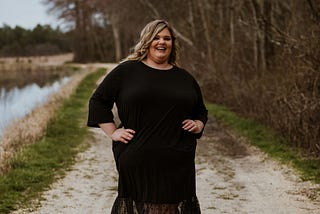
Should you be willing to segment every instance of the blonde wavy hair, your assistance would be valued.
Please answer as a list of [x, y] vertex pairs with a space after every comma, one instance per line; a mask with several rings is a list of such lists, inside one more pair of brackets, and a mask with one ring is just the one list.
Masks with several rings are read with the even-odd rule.
[[132, 53], [128, 55], [124, 61], [132, 60], [136, 60], [141, 61], [147, 57], [148, 51], [151, 44], [153, 40], [163, 29], [168, 28], [172, 38], [172, 49], [168, 61], [169, 64], [178, 66], [177, 65], [178, 57], [178, 45], [176, 40], [176, 36], [173, 29], [171, 27], [167, 21], [163, 20], [156, 20], [149, 22], [143, 29], [140, 34], [140, 39], [138, 43], [136, 44]]

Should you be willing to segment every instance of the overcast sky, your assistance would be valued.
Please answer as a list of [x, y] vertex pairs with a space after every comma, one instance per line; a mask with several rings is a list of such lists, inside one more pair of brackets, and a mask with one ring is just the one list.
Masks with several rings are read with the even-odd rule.
[[5, 24], [10, 25], [8, 26], [14, 27], [17, 25], [27, 29], [32, 29], [38, 24], [42, 25], [47, 24], [51, 25], [53, 28], [57, 27], [59, 23], [57, 19], [52, 15], [47, 14], [47, 7], [41, 3], [41, 0], [0, 0], [0, 28]]

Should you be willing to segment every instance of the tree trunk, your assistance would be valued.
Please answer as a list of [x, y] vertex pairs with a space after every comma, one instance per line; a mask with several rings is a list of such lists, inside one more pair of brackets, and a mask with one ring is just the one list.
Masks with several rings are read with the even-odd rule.
[[262, 6], [256, 1], [258, 0], [251, 0], [252, 3], [255, 15], [254, 20], [256, 25], [256, 29], [257, 29], [255, 41], [256, 41], [257, 57], [257, 67], [260, 72], [261, 70], [261, 72], [266, 70], [265, 49], [265, 39], [264, 32], [265, 34], [264, 27], [264, 18], [262, 12]]
[[213, 63], [213, 58], [212, 51], [211, 46], [212, 48], [212, 39], [210, 33], [209, 25], [205, 9], [206, 9], [207, 4], [206, 0], [199, 0], [197, 1], [200, 13], [200, 15], [204, 31], [205, 43], [207, 57], [206, 58], [208, 61], [208, 66], [211, 67], [212, 67]]
[[272, 33], [271, 29], [272, 23], [272, 0], [264, 0], [264, 15], [265, 19], [264, 26], [264, 36], [265, 52], [264, 57], [265, 55], [266, 69], [268, 70], [270, 68], [273, 54], [274, 54], [273, 48], [272, 37]]
[[229, 65], [229, 70], [231, 71], [234, 66], [234, 54], [235, 46], [234, 29], [234, 21], [235, 5], [234, 0], [230, 0], [230, 16], [229, 20], [230, 36], [230, 48]]
[[75, 13], [75, 29], [73, 33], [74, 37], [74, 61], [77, 62], [81, 61], [81, 53], [83, 52], [82, 49], [82, 42], [81, 42], [83, 35], [82, 20], [82, 16], [81, 12], [80, 5], [79, 1], [75, 1], [75, 9], [74, 7]]
[[112, 24], [112, 28], [114, 40], [115, 52], [115, 56], [116, 62], [119, 62], [120, 61], [122, 57], [121, 50], [122, 50], [121, 47], [121, 42], [120, 31], [116, 24]]

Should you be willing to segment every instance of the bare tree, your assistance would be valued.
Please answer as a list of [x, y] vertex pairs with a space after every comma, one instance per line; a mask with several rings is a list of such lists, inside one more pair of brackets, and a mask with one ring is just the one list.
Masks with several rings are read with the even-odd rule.
[[207, 100], [224, 104], [248, 116], [264, 122], [280, 132], [301, 147], [305, 147], [320, 155], [319, 134], [320, 127], [312, 123], [318, 117], [320, 109], [319, 75], [320, 59], [320, 44], [319, 40], [320, 32], [319, 18], [320, 14], [319, 0], [208, 0], [110, 0], [101, 1], [97, 0], [43, 0], [51, 5], [66, 22], [74, 24], [74, 35], [76, 59], [88, 58], [93, 60], [106, 55], [107, 50], [114, 50], [117, 62], [124, 57], [137, 40], [141, 29], [148, 22], [154, 19], [166, 19], [172, 24], [177, 34], [181, 49], [181, 57], [182, 65], [195, 75], [202, 87]]

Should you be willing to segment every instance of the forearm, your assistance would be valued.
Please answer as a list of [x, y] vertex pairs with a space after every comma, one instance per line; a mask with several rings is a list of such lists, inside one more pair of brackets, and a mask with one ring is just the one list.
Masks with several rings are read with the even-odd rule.
[[100, 128], [111, 138], [112, 135], [117, 128], [116, 127], [115, 123], [103, 123], [99, 124]]
[[133, 137], [135, 133], [135, 131], [131, 129], [127, 129], [121, 128], [117, 129], [115, 123], [103, 123], [99, 124], [100, 128], [113, 140], [116, 141], [120, 141], [124, 143], [128, 143]]
[[187, 119], [183, 121], [182, 124], [183, 126], [181, 127], [185, 130], [196, 134], [201, 132], [202, 131], [204, 127], [204, 123], [202, 121], [198, 120], [195, 120]]
[[198, 132], [199, 133], [203, 130], [204, 126], [204, 123], [202, 121], [198, 120], [194, 120], [198, 127], [197, 133]]

